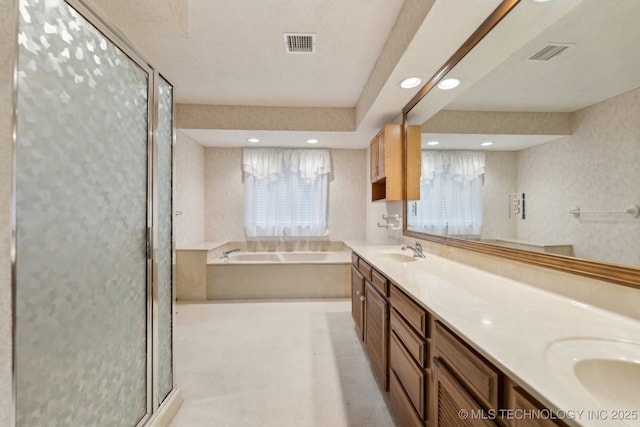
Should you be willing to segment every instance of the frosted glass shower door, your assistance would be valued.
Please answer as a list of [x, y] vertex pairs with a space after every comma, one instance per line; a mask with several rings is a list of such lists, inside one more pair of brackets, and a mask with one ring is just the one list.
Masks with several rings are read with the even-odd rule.
[[149, 70], [141, 67], [67, 4], [59, 0], [20, 0], [16, 170], [17, 255], [16, 260], [16, 339], [17, 426], [134, 426], [149, 413], [148, 388], [148, 266], [147, 259], [148, 195], [148, 114]]
[[157, 211], [157, 224], [155, 228], [158, 234], [157, 243], [157, 298], [158, 302], [157, 335], [158, 346], [156, 350], [158, 371], [157, 381], [158, 387], [157, 403], [162, 403], [173, 388], [173, 348], [172, 341], [173, 319], [173, 270], [172, 211], [172, 168], [173, 146], [173, 87], [162, 77], [157, 76], [158, 80], [158, 131], [157, 143], [155, 147], [157, 154], [157, 172], [156, 176], [157, 190], [156, 198], [158, 202]]

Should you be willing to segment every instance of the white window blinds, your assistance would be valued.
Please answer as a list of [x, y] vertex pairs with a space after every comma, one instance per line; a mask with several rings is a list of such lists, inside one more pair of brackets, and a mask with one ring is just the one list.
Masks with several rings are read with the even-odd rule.
[[245, 148], [243, 154], [244, 188], [244, 216], [245, 230], [248, 237], [276, 237], [323, 236], [328, 234], [328, 178], [331, 171], [331, 160], [329, 150], [286, 149], [273, 148], [257, 149]]

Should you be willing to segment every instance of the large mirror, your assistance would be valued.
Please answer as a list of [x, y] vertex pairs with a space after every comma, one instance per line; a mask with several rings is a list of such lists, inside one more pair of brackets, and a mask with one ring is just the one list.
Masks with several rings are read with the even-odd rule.
[[[640, 112], [640, 0], [558, 0], [544, 1], [505, 1], [403, 110], [404, 125], [421, 125], [420, 200], [407, 200], [405, 208], [405, 234], [633, 286], [640, 286]], [[449, 90], [437, 87], [452, 78], [459, 79], [459, 85]]]

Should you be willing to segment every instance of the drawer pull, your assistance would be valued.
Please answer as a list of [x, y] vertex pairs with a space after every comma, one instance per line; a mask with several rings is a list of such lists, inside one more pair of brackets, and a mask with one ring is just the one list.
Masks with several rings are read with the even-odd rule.
[[360, 301], [364, 302], [365, 301], [365, 297], [364, 296], [360, 296]]

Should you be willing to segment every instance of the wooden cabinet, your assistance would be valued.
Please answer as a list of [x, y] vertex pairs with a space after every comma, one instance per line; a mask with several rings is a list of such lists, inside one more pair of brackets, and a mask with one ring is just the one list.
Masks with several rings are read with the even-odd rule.
[[499, 387], [501, 375], [497, 369], [474, 351], [438, 321], [435, 321], [434, 345], [435, 344], [434, 354], [448, 366], [451, 371], [455, 374], [475, 398], [487, 409], [497, 410], [499, 405]]
[[389, 377], [398, 383], [398, 387], [390, 387], [390, 400], [393, 412], [397, 415], [403, 411], [410, 410], [406, 421], [401, 421], [401, 425], [413, 425], [414, 417], [422, 423], [428, 419], [428, 383], [430, 379], [430, 366], [428, 344], [428, 316], [425, 310], [417, 304], [393, 283], [390, 287], [390, 324]]
[[387, 125], [373, 138], [370, 144], [370, 181], [373, 183], [381, 179], [385, 178], [385, 143], [384, 145], [385, 137], [385, 129], [388, 126], [388, 134], [391, 138], [392, 129], [391, 126], [396, 126], [398, 125]]
[[560, 421], [554, 419], [517, 416], [525, 411], [529, 414], [545, 408], [475, 350], [442, 322], [431, 314], [410, 295], [365, 260], [352, 253], [352, 313], [358, 334], [364, 345], [375, 376], [384, 391], [388, 386], [390, 406], [399, 427], [456, 427], [460, 426], [503, 427], [567, 427]]
[[365, 343], [365, 347], [376, 378], [382, 389], [386, 391], [388, 387], [388, 332], [389, 310], [387, 298], [388, 283], [386, 278], [374, 269], [364, 260], [357, 257], [352, 257], [352, 316], [356, 325], [356, 329], [360, 337]]
[[378, 381], [383, 390], [388, 389], [388, 364], [387, 360], [388, 344], [388, 302], [373, 286], [370, 282], [365, 282], [365, 343], [367, 352]]
[[364, 285], [365, 281], [364, 277], [355, 266], [352, 265], [352, 279], [351, 281], [352, 293], [351, 297], [352, 301], [351, 312], [352, 310], [352, 317], [354, 321], [356, 330], [360, 340], [364, 340], [364, 329], [365, 321], [364, 317], [365, 311], [365, 306]]
[[[505, 392], [506, 410], [502, 412], [507, 425], [511, 427], [564, 427], [567, 425], [559, 420], [551, 419], [546, 411], [542, 412], [540, 411], [546, 408], [539, 402], [510, 380], [507, 380], [505, 386]], [[540, 417], [530, 416], [537, 413], [545, 415]], [[527, 416], [522, 416], [527, 413]]]
[[[370, 142], [370, 179], [372, 187], [372, 201], [389, 200], [404, 200], [403, 192], [406, 172], [407, 184], [407, 200], [416, 200], [420, 198], [420, 191], [421, 153], [421, 126], [412, 125], [407, 127], [407, 138], [403, 146], [403, 127], [398, 124], [386, 124]], [[405, 162], [405, 153], [407, 157]]]
[[436, 358], [434, 361], [435, 367], [434, 397], [435, 401], [435, 408], [433, 416], [433, 427], [465, 427], [469, 426], [480, 427], [494, 427], [498, 426], [489, 413], [484, 411], [482, 407], [440, 360]]
[[402, 130], [401, 125], [393, 124], [389, 124], [384, 126], [376, 136], [372, 140], [370, 144], [370, 174], [372, 189], [372, 201], [389, 200], [403, 200], [402, 189], [403, 178], [402, 173]]

